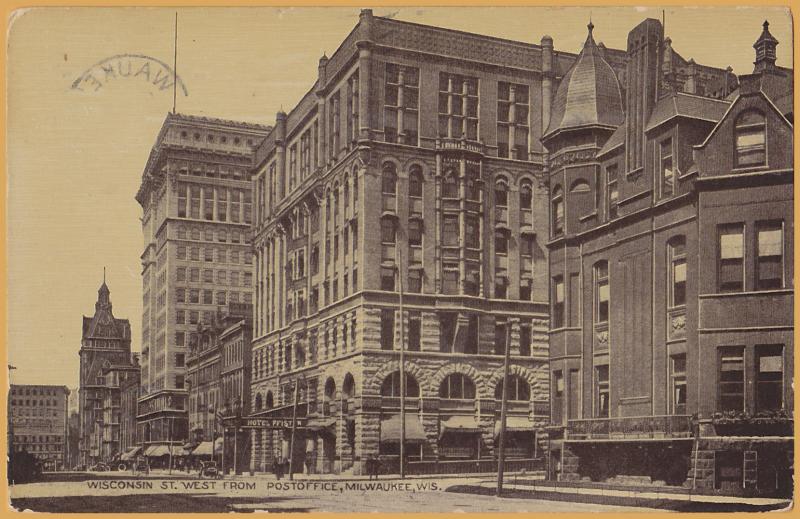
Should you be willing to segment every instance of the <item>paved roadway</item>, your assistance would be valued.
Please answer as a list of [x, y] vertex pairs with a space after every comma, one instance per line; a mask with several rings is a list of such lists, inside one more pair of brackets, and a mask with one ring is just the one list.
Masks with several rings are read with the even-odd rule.
[[[382, 479], [379, 486], [365, 480], [350, 482], [329, 480], [299, 481], [293, 486], [285, 480], [278, 487], [274, 478], [242, 478], [213, 482], [206, 480], [171, 480], [156, 478], [128, 480], [103, 479], [110, 488], [92, 488], [88, 481], [68, 481], [15, 485], [9, 490], [14, 508], [46, 512], [222, 512], [226, 511], [317, 512], [554, 512], [562, 511], [585, 512], [653, 511], [653, 509], [519, 498], [499, 498], [492, 496], [456, 493], [443, 491], [452, 485], [480, 483], [481, 479], [417, 479], [405, 481]], [[128, 488], [139, 485], [146, 488]]]

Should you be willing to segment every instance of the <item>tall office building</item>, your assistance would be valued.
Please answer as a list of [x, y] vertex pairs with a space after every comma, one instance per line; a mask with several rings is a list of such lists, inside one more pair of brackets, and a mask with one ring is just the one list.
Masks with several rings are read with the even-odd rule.
[[136, 198], [143, 210], [142, 224], [144, 243], [142, 257], [143, 306], [142, 325], [141, 395], [137, 417], [138, 424], [137, 439], [153, 453], [170, 443], [183, 444], [188, 437], [186, 369], [190, 332], [195, 331], [200, 323], [210, 323], [218, 308], [230, 302], [250, 302], [253, 284], [252, 257], [248, 232], [253, 210], [250, 180], [253, 152], [271, 128], [258, 125], [170, 113], [166, 118], [146, 165]]
[[68, 424], [67, 411], [70, 392], [66, 386], [44, 385], [14, 385], [9, 390], [9, 425], [10, 447], [15, 452], [25, 451], [33, 455], [42, 465], [43, 470], [51, 471], [65, 469], [70, 456], [68, 452]]
[[278, 113], [275, 127], [256, 154], [255, 213], [256, 286], [251, 410], [255, 416], [292, 416], [295, 385], [300, 384], [298, 413], [309, 423], [295, 438], [295, 452], [289, 453], [289, 430], [255, 430], [252, 443], [254, 470], [269, 469], [274, 458], [293, 457], [295, 467], [310, 472], [362, 472], [369, 457], [382, 455], [387, 465], [398, 460], [401, 425], [399, 413], [401, 347], [405, 349], [406, 439], [410, 470], [438, 461], [440, 470], [490, 469], [496, 451], [505, 350], [510, 348], [508, 455], [522, 468], [538, 454], [535, 429], [548, 423], [547, 307], [547, 193], [540, 139], [553, 81], [543, 78], [542, 60], [562, 71], [576, 56], [553, 53], [550, 41], [542, 46], [381, 18], [364, 9], [357, 25], [331, 57], [320, 58], [317, 82], [289, 114]]

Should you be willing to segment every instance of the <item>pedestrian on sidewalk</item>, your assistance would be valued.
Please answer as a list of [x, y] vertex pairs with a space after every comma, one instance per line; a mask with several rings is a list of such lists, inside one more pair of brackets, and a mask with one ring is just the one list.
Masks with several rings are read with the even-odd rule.
[[277, 480], [281, 479], [283, 475], [283, 465], [281, 461], [276, 457], [273, 461], [273, 472], [275, 475]]

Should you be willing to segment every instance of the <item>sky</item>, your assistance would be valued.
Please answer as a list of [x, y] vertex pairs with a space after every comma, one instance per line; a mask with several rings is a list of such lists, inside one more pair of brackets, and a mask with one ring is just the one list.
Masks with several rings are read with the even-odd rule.
[[[167, 112], [172, 109], [172, 93], [132, 78], [112, 80], [98, 90], [74, 91], [69, 86], [93, 64], [116, 54], [142, 54], [172, 64], [174, 8], [44, 8], [17, 12], [10, 27], [8, 49], [8, 183], [7, 218], [8, 287], [8, 351], [13, 383], [77, 386], [82, 315], [92, 316], [105, 266], [115, 317], [131, 320], [134, 352], [141, 348], [141, 208], [134, 199], [146, 160]], [[330, 56], [358, 21], [359, 8], [179, 8], [177, 71], [189, 94], [179, 94], [176, 111], [272, 125], [277, 110], [289, 111], [313, 85], [322, 52]], [[374, 8], [374, 15], [534, 43], [546, 34], [553, 37], [556, 50], [578, 52], [586, 36], [586, 23], [592, 18], [595, 40], [613, 48], [624, 48], [628, 31], [646, 17], [662, 18], [661, 7], [464, 8]], [[751, 73], [755, 42], [765, 19], [770, 21], [770, 32], [779, 40], [778, 65], [792, 67], [792, 31], [789, 10], [772, 7], [665, 8], [666, 32], [683, 58], [718, 67], [732, 66], [735, 74]]]

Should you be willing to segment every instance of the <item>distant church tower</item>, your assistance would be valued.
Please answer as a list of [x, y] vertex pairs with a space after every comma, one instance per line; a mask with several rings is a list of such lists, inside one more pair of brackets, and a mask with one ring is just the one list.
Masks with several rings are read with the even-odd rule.
[[113, 315], [109, 289], [106, 284], [104, 280], [98, 291], [98, 296], [93, 317], [83, 316], [81, 348], [79, 352], [80, 360], [79, 408], [80, 422], [80, 463], [88, 465], [96, 461], [101, 451], [102, 439], [102, 401], [106, 384], [103, 375], [103, 369], [113, 365], [125, 365], [131, 362], [131, 333], [130, 324], [127, 319], [116, 319]]

